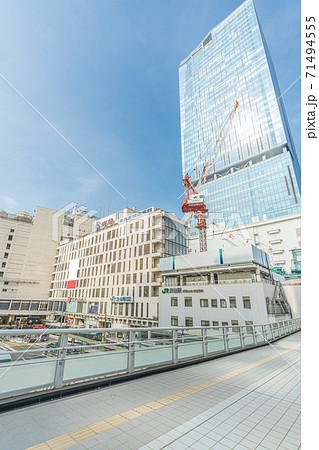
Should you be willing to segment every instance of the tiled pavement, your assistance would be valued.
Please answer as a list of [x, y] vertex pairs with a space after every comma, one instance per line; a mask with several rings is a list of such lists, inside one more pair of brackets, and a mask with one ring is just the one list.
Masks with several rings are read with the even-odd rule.
[[300, 448], [300, 400], [299, 349], [300, 333], [278, 341], [273, 345], [240, 353], [173, 371], [161, 373], [90, 392], [2, 414], [0, 418], [0, 449], [24, 449], [33, 446], [38, 449], [88, 449], [179, 449], [271, 449], [293, 450]]

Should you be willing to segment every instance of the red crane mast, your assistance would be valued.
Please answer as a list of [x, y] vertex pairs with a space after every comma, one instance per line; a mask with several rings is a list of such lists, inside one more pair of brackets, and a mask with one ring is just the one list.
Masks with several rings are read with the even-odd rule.
[[[204, 200], [204, 195], [199, 193], [197, 189], [206, 182], [213, 166], [215, 167], [216, 157], [219, 157], [218, 153], [222, 146], [229, 131], [232, 120], [238, 107], [238, 102], [237, 100], [234, 107], [222, 125], [216, 142], [214, 147], [210, 153], [201, 173], [196, 189], [187, 173], [183, 179], [183, 184], [185, 193], [185, 197], [182, 203], [182, 211], [185, 213], [193, 212], [194, 216], [197, 220], [197, 225], [195, 226], [199, 231], [199, 237], [200, 251], [207, 251], [207, 233], [206, 231], [207, 227], [206, 220], [208, 216], [208, 210], [206, 207]], [[190, 193], [191, 190], [193, 194]]]

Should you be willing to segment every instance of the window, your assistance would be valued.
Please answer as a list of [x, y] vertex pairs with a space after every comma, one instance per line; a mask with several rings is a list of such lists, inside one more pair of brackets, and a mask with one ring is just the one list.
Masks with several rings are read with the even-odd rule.
[[150, 254], [150, 244], [145, 244], [144, 247], [144, 255], [146, 255]]
[[149, 286], [144, 286], [144, 297], [149, 297]]
[[246, 331], [248, 333], [252, 333], [253, 331], [253, 327], [250, 325], [253, 325], [253, 321], [245, 321], [246, 326], [247, 324]]
[[11, 244], [7, 244], [6, 247], [6, 249], [10, 249], [11, 248]]
[[217, 321], [213, 321], [212, 324], [214, 326], [219, 326], [219, 322]]
[[211, 301], [211, 305], [213, 308], [217, 308], [218, 307], [217, 300], [218, 299], [212, 299]]
[[251, 305], [250, 298], [249, 296], [244, 296], [243, 299], [243, 307], [246, 309], [251, 309]]
[[1, 271], [0, 273], [0, 277], [3, 277], [4, 274], [5, 273]]
[[8, 238], [9, 241], [12, 241], [13, 239], [13, 235], [9, 235]]
[[210, 322], [206, 320], [201, 320], [201, 325], [202, 327], [206, 327], [207, 325], [207, 328], [210, 324]]
[[6, 262], [2, 262], [2, 267], [5, 268], [6, 266]]
[[229, 301], [230, 305], [231, 308], [235, 308], [237, 307], [236, 302], [236, 297], [232, 296], [234, 297], [229, 297]]
[[208, 299], [200, 299], [200, 307], [208, 307]]
[[232, 331], [235, 332], [240, 332], [240, 327], [237, 325], [239, 324], [238, 320], [231, 320], [231, 324], [233, 327]]
[[6, 281], [5, 280], [4, 285], [9, 285], [9, 283], [10, 282]]
[[178, 299], [173, 297], [172, 299], [171, 297], [171, 306], [176, 307], [174, 306], [178, 306]]
[[192, 307], [192, 298], [185, 297], [185, 307]]
[[227, 303], [225, 299], [220, 299], [220, 307], [222, 308], [226, 308], [227, 307]]
[[2, 289], [3, 292], [7, 292], [7, 289], [5, 288]]
[[178, 317], [176, 316], [171, 316], [171, 326], [178, 326]]
[[8, 258], [9, 254], [10, 253], [5, 252], [7, 253], [4, 253], [4, 258]]
[[10, 229], [10, 232], [13, 233], [14, 231], [14, 229]]
[[185, 319], [185, 326], [188, 327], [193, 327], [193, 318], [187, 317]]
[[228, 322], [222, 322], [222, 326], [228, 326]]

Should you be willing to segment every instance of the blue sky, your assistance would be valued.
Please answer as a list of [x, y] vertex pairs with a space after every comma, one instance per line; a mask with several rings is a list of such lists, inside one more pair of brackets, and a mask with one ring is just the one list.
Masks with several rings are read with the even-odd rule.
[[[212, 28], [242, 3], [238, 0], [113, 0], [3, 0], [0, 4], [0, 72], [116, 187], [127, 200], [129, 205], [141, 209], [153, 205], [181, 215], [179, 197], [182, 192], [178, 81], [178, 65], [198, 44]], [[32, 213], [37, 205], [58, 209], [72, 201], [102, 213], [122, 209], [127, 203], [67, 145], [32, 109], [29, 105], [0, 78], [0, 145], [1, 159], [0, 208], [12, 212], [24, 210]], [[295, 0], [255, 0], [255, 5], [272, 57], [282, 92], [300, 75], [300, 3]], [[300, 160], [300, 79], [283, 97], [297, 152]]]

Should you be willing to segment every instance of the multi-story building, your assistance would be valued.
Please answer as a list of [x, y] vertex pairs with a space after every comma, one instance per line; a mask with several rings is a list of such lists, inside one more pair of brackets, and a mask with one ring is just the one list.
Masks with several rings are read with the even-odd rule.
[[[293, 267], [293, 258], [292, 249], [300, 249], [301, 245], [301, 213], [297, 213], [265, 220], [259, 221], [258, 217], [254, 218], [252, 223], [244, 225], [235, 221], [228, 225], [224, 223], [215, 224], [211, 224], [207, 231], [207, 246], [209, 251], [216, 241], [220, 241], [220, 245], [225, 241], [231, 243], [235, 246], [249, 243], [254, 245], [269, 254], [271, 263], [273, 268], [281, 268], [285, 273], [290, 273]], [[199, 251], [199, 246], [198, 237], [192, 236], [189, 241], [189, 248], [190, 252], [195, 252]]]
[[137, 213], [136, 208], [124, 210], [108, 216], [96, 222], [96, 231], [69, 243], [61, 243], [58, 248], [50, 298], [54, 303], [54, 310], [61, 310], [63, 304], [67, 303], [65, 314], [72, 326], [100, 327], [107, 326], [123, 327], [154, 326], [158, 325], [158, 299], [161, 282], [159, 259], [164, 256], [186, 254], [188, 250], [187, 245], [188, 228], [184, 221], [160, 209], [152, 207]]
[[[270, 220], [281, 217], [289, 217], [300, 214], [300, 168], [273, 65], [259, 21], [252, 0], [247, 0], [225, 19], [210, 31], [193, 52], [179, 64], [182, 156], [183, 175], [188, 173], [195, 186], [206, 161], [212, 155], [212, 170], [206, 182], [198, 189], [204, 196], [206, 205], [209, 211], [209, 223], [224, 223], [231, 228], [232, 218], [239, 216], [242, 224], [250, 224]], [[237, 101], [238, 106], [231, 122], [226, 120]], [[222, 143], [221, 148], [214, 146], [217, 142]], [[195, 233], [194, 226], [191, 233]]]
[[266, 253], [252, 245], [248, 244], [236, 248], [225, 242], [222, 247], [216, 243], [207, 252], [193, 253], [182, 256], [161, 259], [160, 266], [163, 279], [163, 286], [160, 293], [160, 308], [159, 325], [164, 327], [173, 326], [200, 326], [259, 325], [288, 319], [292, 317], [299, 317], [300, 309], [296, 300], [298, 295], [292, 287], [289, 291], [283, 287], [284, 278], [270, 270], [270, 262], [269, 257]]
[[75, 235], [88, 234], [92, 228], [92, 224], [96, 219], [77, 214], [69, 215], [65, 212], [45, 208], [37, 206], [33, 218], [28, 212], [22, 212], [14, 215], [0, 210], [0, 324], [19, 323], [21, 318], [30, 319], [34, 321], [44, 319], [50, 314], [53, 306], [48, 300], [51, 284], [53, 267], [55, 260], [57, 246], [60, 240], [70, 241]]

